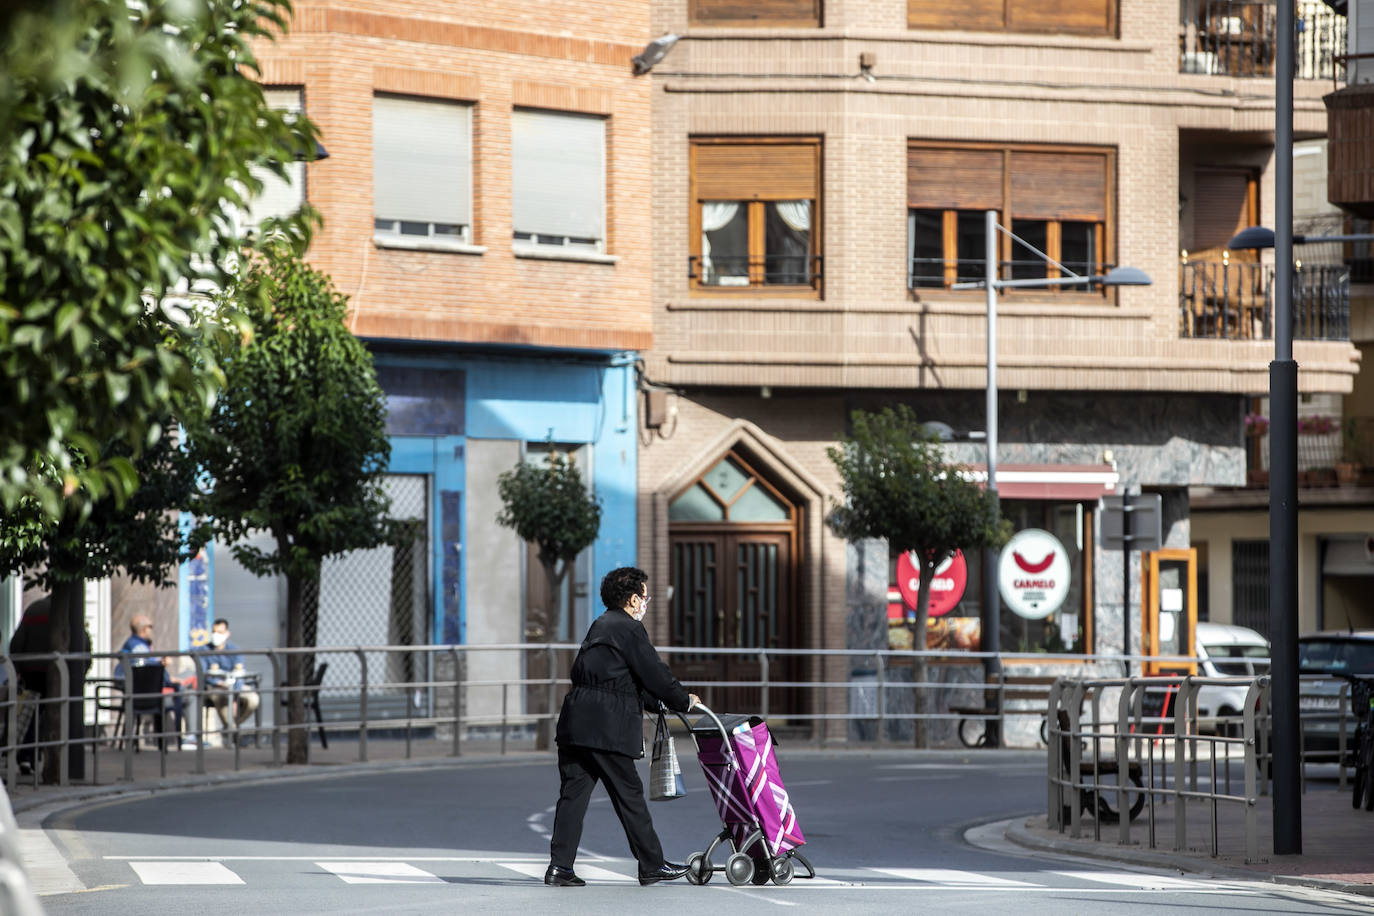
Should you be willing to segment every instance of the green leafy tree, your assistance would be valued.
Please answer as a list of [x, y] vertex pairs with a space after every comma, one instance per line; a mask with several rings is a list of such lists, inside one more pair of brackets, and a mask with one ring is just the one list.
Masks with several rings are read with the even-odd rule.
[[[995, 496], [983, 486], [962, 476], [960, 465], [947, 463], [940, 445], [922, 427], [909, 407], [901, 405], [874, 413], [855, 411], [852, 416], [852, 434], [827, 452], [843, 480], [844, 501], [833, 508], [830, 521], [835, 531], [847, 540], [886, 539], [892, 549], [910, 551], [920, 572], [914, 641], [916, 650], [926, 649], [930, 588], [937, 567], [957, 551], [1001, 546], [1009, 536], [1009, 524], [1000, 520]], [[925, 659], [917, 655], [912, 676], [918, 684], [925, 681]], [[916, 689], [917, 713], [927, 712], [928, 691]], [[916, 719], [917, 745], [924, 745], [924, 720]]]
[[[50, 599], [48, 645], [54, 651], [83, 651], [92, 649], [83, 633], [85, 613], [84, 588], [86, 580], [106, 578], [122, 571], [136, 581], [167, 587], [177, 564], [188, 556], [178, 525], [176, 510], [188, 507], [195, 487], [195, 470], [191, 461], [172, 436], [165, 436], [134, 458], [127, 443], [111, 442], [104, 456], [127, 459], [142, 483], [130, 498], [122, 501], [109, 494], [84, 506], [84, 512], [69, 511], [54, 522], [41, 511], [35, 498], [29, 496], [0, 518], [0, 574], [27, 573], [27, 584], [47, 590]], [[76, 662], [68, 664], [71, 735], [81, 736], [81, 698], [88, 665]], [[58, 740], [60, 723], [57, 715], [44, 715], [41, 740]], [[57, 781], [58, 754], [45, 756], [44, 780]], [[83, 766], [81, 754], [69, 756], [69, 776], [81, 778]], [[52, 696], [59, 685], [56, 677], [50, 677], [46, 688]]]
[[[385, 429], [386, 405], [368, 350], [345, 326], [346, 298], [286, 245], [274, 245], [247, 263], [226, 297], [251, 321], [252, 340], [218, 355], [227, 379], [212, 409], [188, 421], [190, 448], [209, 481], [195, 508], [206, 521], [198, 537], [215, 536], [230, 546], [235, 558], [256, 576], [283, 575], [287, 583], [287, 647], [313, 647], [315, 627], [306, 625], [307, 603], [317, 600], [321, 564], [329, 556], [391, 543], [395, 532], [382, 482], [391, 451]], [[310, 660], [303, 654], [289, 656], [287, 672], [289, 721], [288, 762], [305, 763], [308, 753], [302, 686]], [[268, 551], [242, 542], [254, 530], [269, 533], [274, 546]]]
[[[25, 497], [35, 498], [37, 511], [55, 521], [75, 502], [127, 496], [138, 485], [131, 458], [157, 438], [174, 396], [208, 404], [221, 377], [206, 340], [226, 325], [186, 302], [186, 291], [224, 284], [225, 267], [242, 245], [232, 218], [262, 186], [254, 166], [284, 174], [286, 163], [314, 152], [316, 131], [307, 121], [268, 109], [254, 77], [257, 66], [251, 44], [284, 29], [288, 0], [50, 0], [6, 4], [0, 12], [0, 356], [0, 506], [13, 511]], [[103, 448], [109, 441], [123, 442], [124, 451]], [[309, 223], [304, 218], [291, 225], [300, 234]]]
[[[538, 558], [547, 582], [548, 606], [541, 608], [526, 607], [527, 631], [542, 631], [551, 642], [560, 629], [562, 586], [577, 556], [594, 542], [599, 531], [601, 508], [597, 500], [589, 493], [571, 456], [550, 447], [547, 463], [524, 462], [498, 476], [498, 492], [504, 507], [496, 517], [499, 524], [514, 530], [523, 541], [536, 546]], [[531, 679], [550, 676], [545, 658], [540, 654], [530, 658], [527, 671]], [[552, 720], [542, 720], [537, 739], [538, 747], [549, 747], [552, 731]], [[538, 690], [532, 693], [533, 708], [542, 708], [547, 691]]]

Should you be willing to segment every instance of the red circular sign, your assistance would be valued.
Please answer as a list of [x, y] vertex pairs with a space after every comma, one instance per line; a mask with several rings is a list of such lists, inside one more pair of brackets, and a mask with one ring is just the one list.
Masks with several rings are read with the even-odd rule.
[[[939, 617], [951, 611], [963, 597], [967, 583], [967, 567], [962, 551], [958, 551], [937, 568], [931, 584], [928, 616]], [[908, 550], [900, 554], [897, 565], [897, 585], [907, 606], [913, 609], [917, 606], [920, 573]]]

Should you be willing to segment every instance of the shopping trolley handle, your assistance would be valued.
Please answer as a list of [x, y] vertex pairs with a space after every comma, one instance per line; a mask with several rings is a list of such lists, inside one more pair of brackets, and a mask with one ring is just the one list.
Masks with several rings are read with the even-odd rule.
[[681, 720], [689, 732], [693, 732], [693, 727], [691, 722], [687, 719], [687, 714], [696, 711], [704, 712], [714, 723], [720, 732], [723, 738], [728, 741], [729, 737], [729, 732], [715, 712], [704, 704], [698, 701], [693, 707], [689, 708], [686, 713], [674, 711]]

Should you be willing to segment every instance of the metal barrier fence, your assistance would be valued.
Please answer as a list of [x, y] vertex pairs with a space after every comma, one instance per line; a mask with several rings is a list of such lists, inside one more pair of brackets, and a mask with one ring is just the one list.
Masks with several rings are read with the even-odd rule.
[[[1051, 687], [1048, 715], [1050, 734], [1047, 768], [1049, 826], [1078, 838], [1083, 833], [1082, 813], [1092, 814], [1093, 838], [1101, 842], [1104, 825], [1115, 824], [1118, 844], [1132, 844], [1132, 822], [1147, 808], [1146, 845], [1156, 849], [1157, 805], [1173, 805], [1173, 851], [1188, 849], [1189, 804], [1202, 803], [1207, 809], [1211, 856], [1219, 856], [1219, 805], [1235, 805], [1243, 809], [1246, 862], [1259, 860], [1257, 813], [1258, 798], [1269, 793], [1272, 729], [1269, 676], [1219, 678], [1170, 676], [1096, 679], [1060, 679]], [[1339, 768], [1339, 788], [1345, 790], [1349, 726], [1354, 721], [1347, 684], [1318, 676], [1303, 676], [1299, 689], [1303, 791], [1309, 762], [1334, 762]], [[1199, 716], [1199, 691], [1208, 688], [1246, 688], [1240, 715]], [[1243, 765], [1239, 786], [1233, 787], [1233, 763]], [[1209, 771], [1204, 789], [1198, 777], [1202, 766]], [[1104, 705], [1115, 716], [1103, 718]], [[1311, 741], [1319, 732], [1326, 741]]]

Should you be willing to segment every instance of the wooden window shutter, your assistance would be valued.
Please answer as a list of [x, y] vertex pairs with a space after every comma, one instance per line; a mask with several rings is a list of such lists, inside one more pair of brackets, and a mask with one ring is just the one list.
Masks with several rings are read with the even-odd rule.
[[814, 200], [818, 199], [819, 171], [819, 143], [782, 143], [730, 144], [700, 143], [695, 146], [695, 169], [696, 195], [698, 200]]
[[1257, 220], [1252, 211], [1254, 176], [1249, 170], [1219, 169], [1197, 169], [1194, 173], [1194, 185], [1192, 213], [1192, 242], [1190, 248], [1198, 251], [1224, 247], [1239, 230], [1254, 224]]
[[1004, 151], [994, 149], [966, 149], [911, 147], [908, 154], [908, 206], [915, 208], [950, 209], [1003, 209]]
[[820, 0], [690, 0], [690, 20], [695, 23], [756, 25], [761, 26], [820, 26]]
[[1104, 153], [1069, 153], [1014, 150], [1011, 154], [1011, 215], [1015, 218], [1057, 220], [1105, 221], [1108, 217], [1109, 157]]
[[1008, 29], [1014, 31], [1106, 35], [1115, 34], [1116, 0], [1008, 0]]
[[1001, 30], [1004, 25], [1004, 0], [968, 0], [962, 3], [949, 3], [944, 0], [908, 0], [908, 29]]

